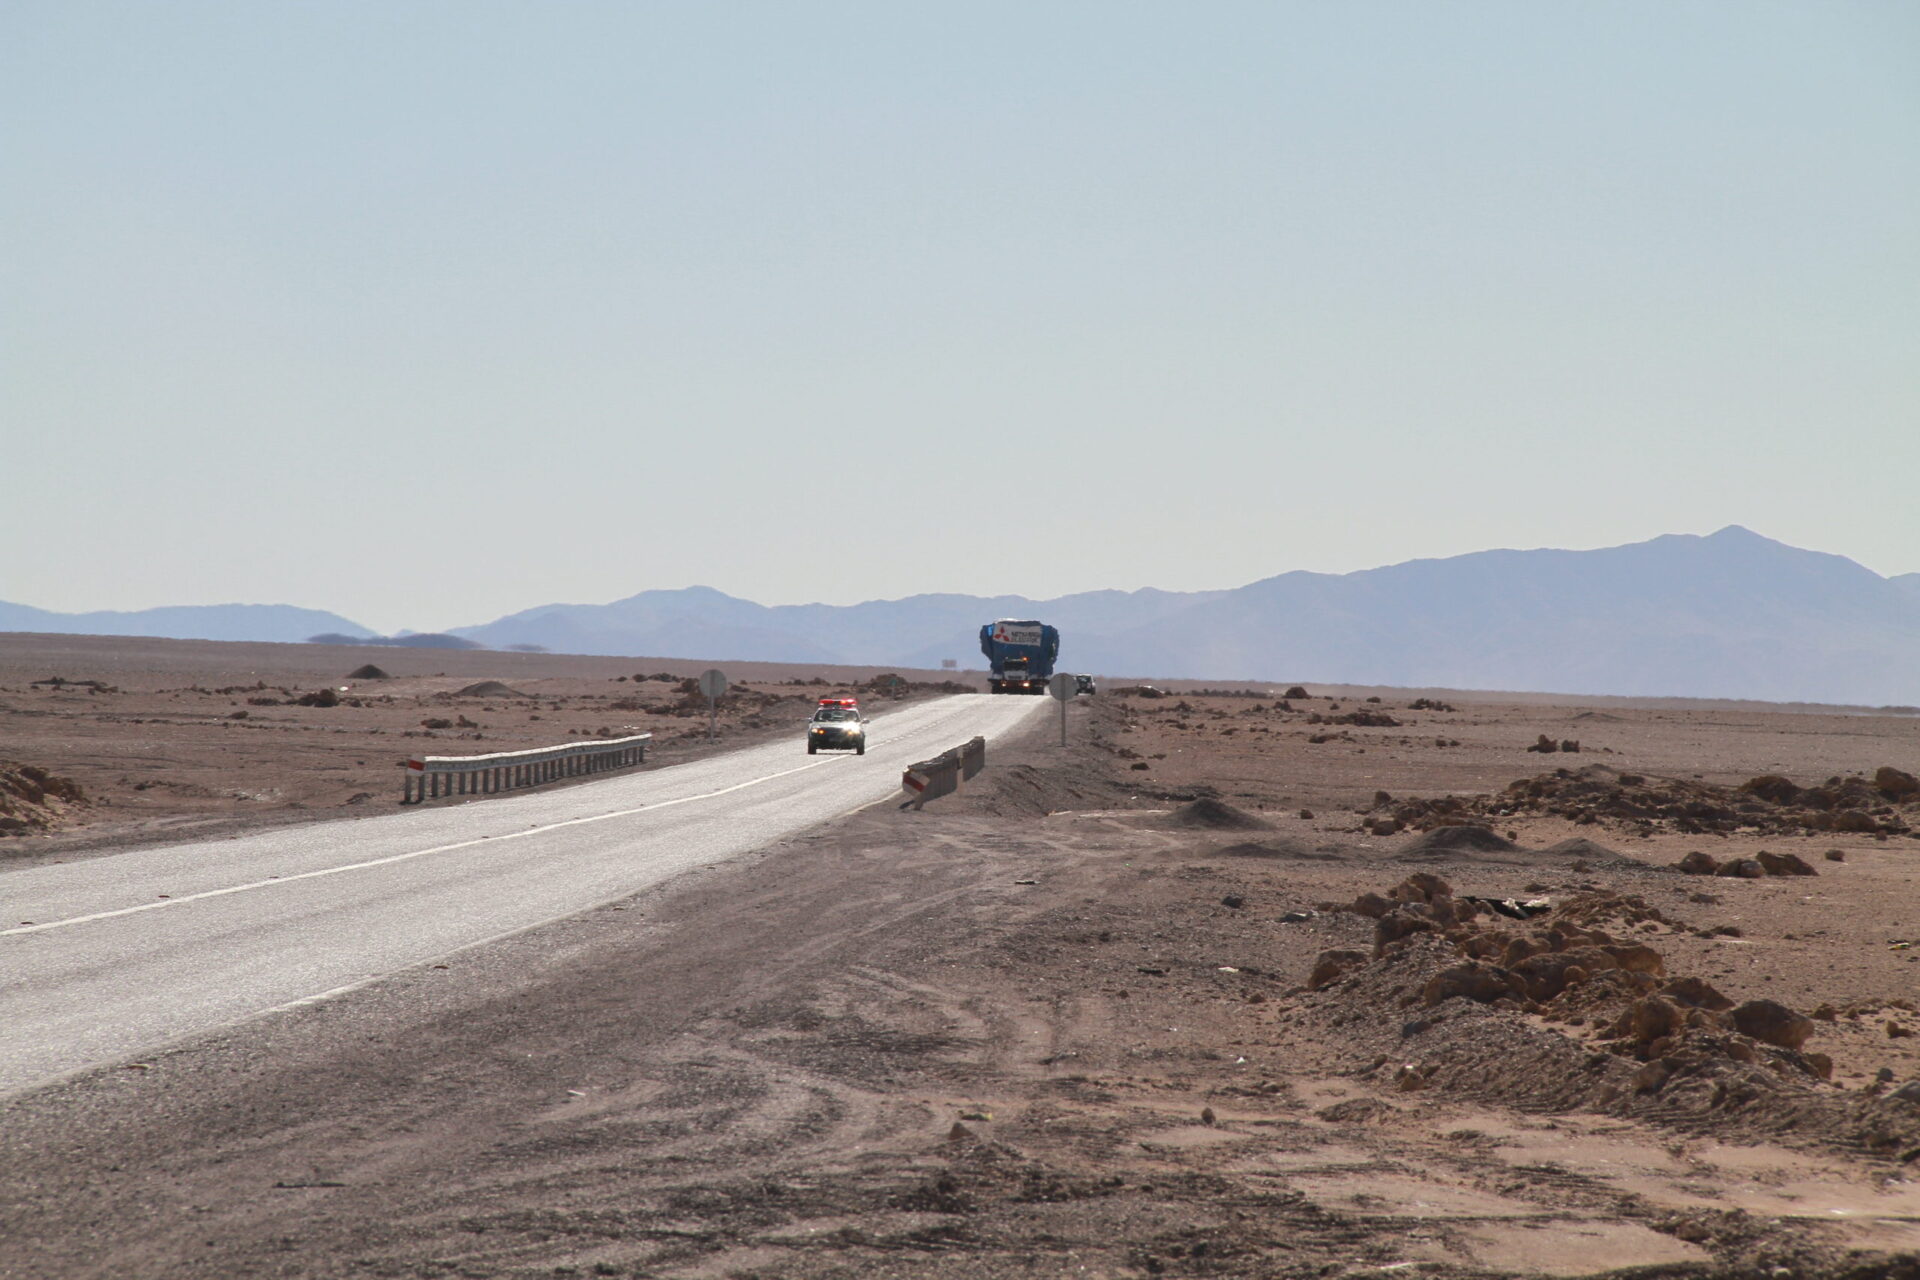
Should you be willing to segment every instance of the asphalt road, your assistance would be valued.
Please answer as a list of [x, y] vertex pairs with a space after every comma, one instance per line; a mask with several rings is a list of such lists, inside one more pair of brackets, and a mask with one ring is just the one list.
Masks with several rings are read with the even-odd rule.
[[874, 715], [867, 754], [805, 754], [798, 723], [792, 739], [655, 771], [640, 771], [549, 792], [502, 796], [354, 821], [322, 823], [231, 839], [163, 847], [0, 874], [0, 1097], [268, 1012], [337, 994], [414, 964], [624, 897], [686, 870], [737, 856], [849, 811], [897, 796], [902, 768], [978, 735], [1001, 736], [1054, 700], [968, 694]]

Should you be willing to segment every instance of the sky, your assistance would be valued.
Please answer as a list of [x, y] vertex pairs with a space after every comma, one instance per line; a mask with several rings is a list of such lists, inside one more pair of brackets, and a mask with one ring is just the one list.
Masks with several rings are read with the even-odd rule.
[[551, 601], [596, 602], [697, 582], [763, 603], [846, 602], [938, 591], [1047, 597], [1096, 588], [1224, 589], [1297, 568], [1333, 572], [1496, 547], [1596, 547], [1735, 524], [1895, 575], [1920, 568], [1920, 8], [1908, 0], [1267, 0], [1261, 3], [595, 3], [12, 0], [0, 8], [0, 547], [0, 600], [64, 611], [250, 601], [327, 608], [378, 630], [441, 630]]

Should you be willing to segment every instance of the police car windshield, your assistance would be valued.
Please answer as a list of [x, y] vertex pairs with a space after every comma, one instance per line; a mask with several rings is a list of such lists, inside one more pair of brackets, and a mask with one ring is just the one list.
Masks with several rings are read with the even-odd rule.
[[857, 720], [857, 712], [850, 709], [840, 708], [829, 708], [819, 710], [815, 716], [815, 720], [832, 721], [840, 721]]

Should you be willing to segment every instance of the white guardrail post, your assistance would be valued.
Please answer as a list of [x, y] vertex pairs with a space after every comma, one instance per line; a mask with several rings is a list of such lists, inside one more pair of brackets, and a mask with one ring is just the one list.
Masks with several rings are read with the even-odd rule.
[[425, 799], [458, 794], [489, 794], [518, 787], [535, 786], [563, 777], [585, 775], [642, 764], [652, 733], [613, 739], [600, 739], [543, 748], [472, 756], [426, 756], [407, 760], [402, 803], [418, 803]]

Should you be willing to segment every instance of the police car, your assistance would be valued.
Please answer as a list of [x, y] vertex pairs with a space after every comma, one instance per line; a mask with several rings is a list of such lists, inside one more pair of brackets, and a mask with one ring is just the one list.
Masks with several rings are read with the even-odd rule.
[[812, 755], [821, 750], [851, 750], [863, 756], [866, 744], [865, 721], [853, 700], [823, 700], [807, 725], [807, 752]]

